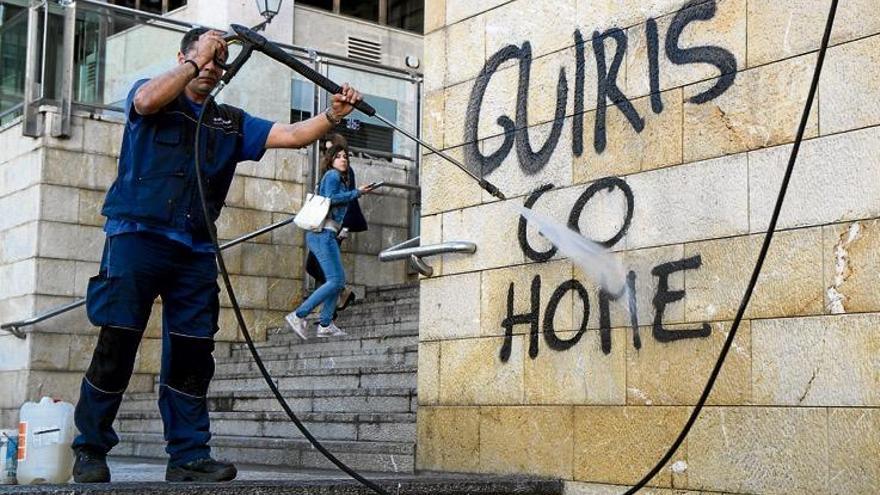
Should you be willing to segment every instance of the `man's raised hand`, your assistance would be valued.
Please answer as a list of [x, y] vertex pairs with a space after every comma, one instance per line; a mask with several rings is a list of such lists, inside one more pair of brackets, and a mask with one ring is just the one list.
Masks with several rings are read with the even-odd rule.
[[338, 117], [343, 117], [351, 113], [354, 109], [354, 105], [362, 100], [362, 95], [355, 89], [346, 83], [342, 85], [340, 93], [332, 95], [331, 103], [333, 113]]
[[200, 36], [196, 44], [196, 53], [195, 58], [201, 68], [210, 62], [216, 59], [225, 62], [228, 51], [227, 44], [223, 37], [225, 33], [221, 31], [212, 30], [204, 33]]

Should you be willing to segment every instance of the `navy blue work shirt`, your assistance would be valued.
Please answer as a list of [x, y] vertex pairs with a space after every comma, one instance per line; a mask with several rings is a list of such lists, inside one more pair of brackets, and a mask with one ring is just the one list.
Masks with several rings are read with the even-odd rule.
[[[198, 222], [189, 221], [192, 217], [203, 218], [201, 208], [195, 209], [198, 194], [194, 176], [192, 151], [195, 122], [203, 108], [182, 94], [158, 113], [144, 116], [134, 111], [133, 100], [137, 91], [148, 79], [136, 81], [126, 98], [126, 121], [119, 167], [119, 176], [109, 191], [103, 212], [108, 218], [104, 228], [108, 236], [134, 232], [153, 232], [190, 247], [195, 252], [214, 253], [213, 247], [203, 228], [198, 229]], [[207, 179], [209, 209], [218, 217], [236, 165], [239, 161], [260, 160], [265, 151], [265, 144], [273, 122], [253, 116], [235, 107], [214, 104], [204, 120], [203, 141], [207, 142], [200, 160]], [[167, 198], [171, 210], [186, 208], [185, 218], [173, 211], [164, 222], [161, 215], [141, 215], [133, 208], [124, 206], [125, 202], [134, 201], [149, 202], [166, 197], [154, 198], [149, 194], [138, 194], [135, 185], [155, 176], [173, 183], [180, 181], [184, 184], [177, 198]], [[167, 168], [168, 156], [176, 164], [164, 172], [156, 169]], [[136, 179], [132, 172], [134, 168], [139, 168]], [[165, 154], [160, 159], [156, 154]], [[156, 184], [160, 190], [164, 185]]]

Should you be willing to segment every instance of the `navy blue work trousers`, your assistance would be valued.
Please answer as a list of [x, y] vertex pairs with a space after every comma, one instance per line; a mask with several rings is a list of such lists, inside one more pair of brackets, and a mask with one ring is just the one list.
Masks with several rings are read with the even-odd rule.
[[91, 365], [82, 382], [80, 398], [75, 411], [75, 423], [80, 433], [73, 443], [73, 449], [86, 449], [98, 453], [107, 453], [119, 440], [112, 426], [133, 369], [136, 351], [150, 316], [153, 303], [157, 296], [162, 298], [162, 354], [158, 403], [164, 426], [164, 435], [170, 465], [179, 465], [210, 455], [209, 441], [211, 437], [206, 396], [209, 383], [214, 373], [213, 338], [218, 329], [219, 289], [216, 282], [217, 270], [213, 254], [193, 252], [188, 246], [154, 233], [136, 232], [107, 237], [98, 276], [90, 278], [87, 297], [87, 312], [92, 323], [102, 328]]

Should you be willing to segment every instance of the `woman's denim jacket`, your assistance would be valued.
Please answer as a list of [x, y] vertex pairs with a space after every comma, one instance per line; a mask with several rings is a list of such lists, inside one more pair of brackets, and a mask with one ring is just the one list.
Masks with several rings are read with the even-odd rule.
[[353, 180], [348, 180], [349, 186], [342, 182], [341, 173], [335, 169], [330, 169], [324, 174], [319, 185], [318, 194], [329, 198], [331, 206], [329, 214], [329, 218], [338, 224], [341, 224], [345, 216], [348, 205], [348, 203], [360, 197], [361, 194], [359, 190], [355, 188]]

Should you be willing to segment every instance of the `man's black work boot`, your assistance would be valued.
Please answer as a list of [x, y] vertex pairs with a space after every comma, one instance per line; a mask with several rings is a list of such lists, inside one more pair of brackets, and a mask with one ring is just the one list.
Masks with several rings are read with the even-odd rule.
[[237, 470], [233, 464], [229, 463], [219, 462], [209, 457], [191, 461], [180, 466], [174, 466], [168, 465], [166, 472], [166, 481], [175, 482], [214, 482], [231, 481], [237, 476]]
[[111, 478], [109, 468], [106, 462], [106, 456], [101, 454], [96, 454], [87, 450], [83, 449], [76, 452], [73, 470], [73, 475], [75, 483], [104, 483], [109, 482]]

